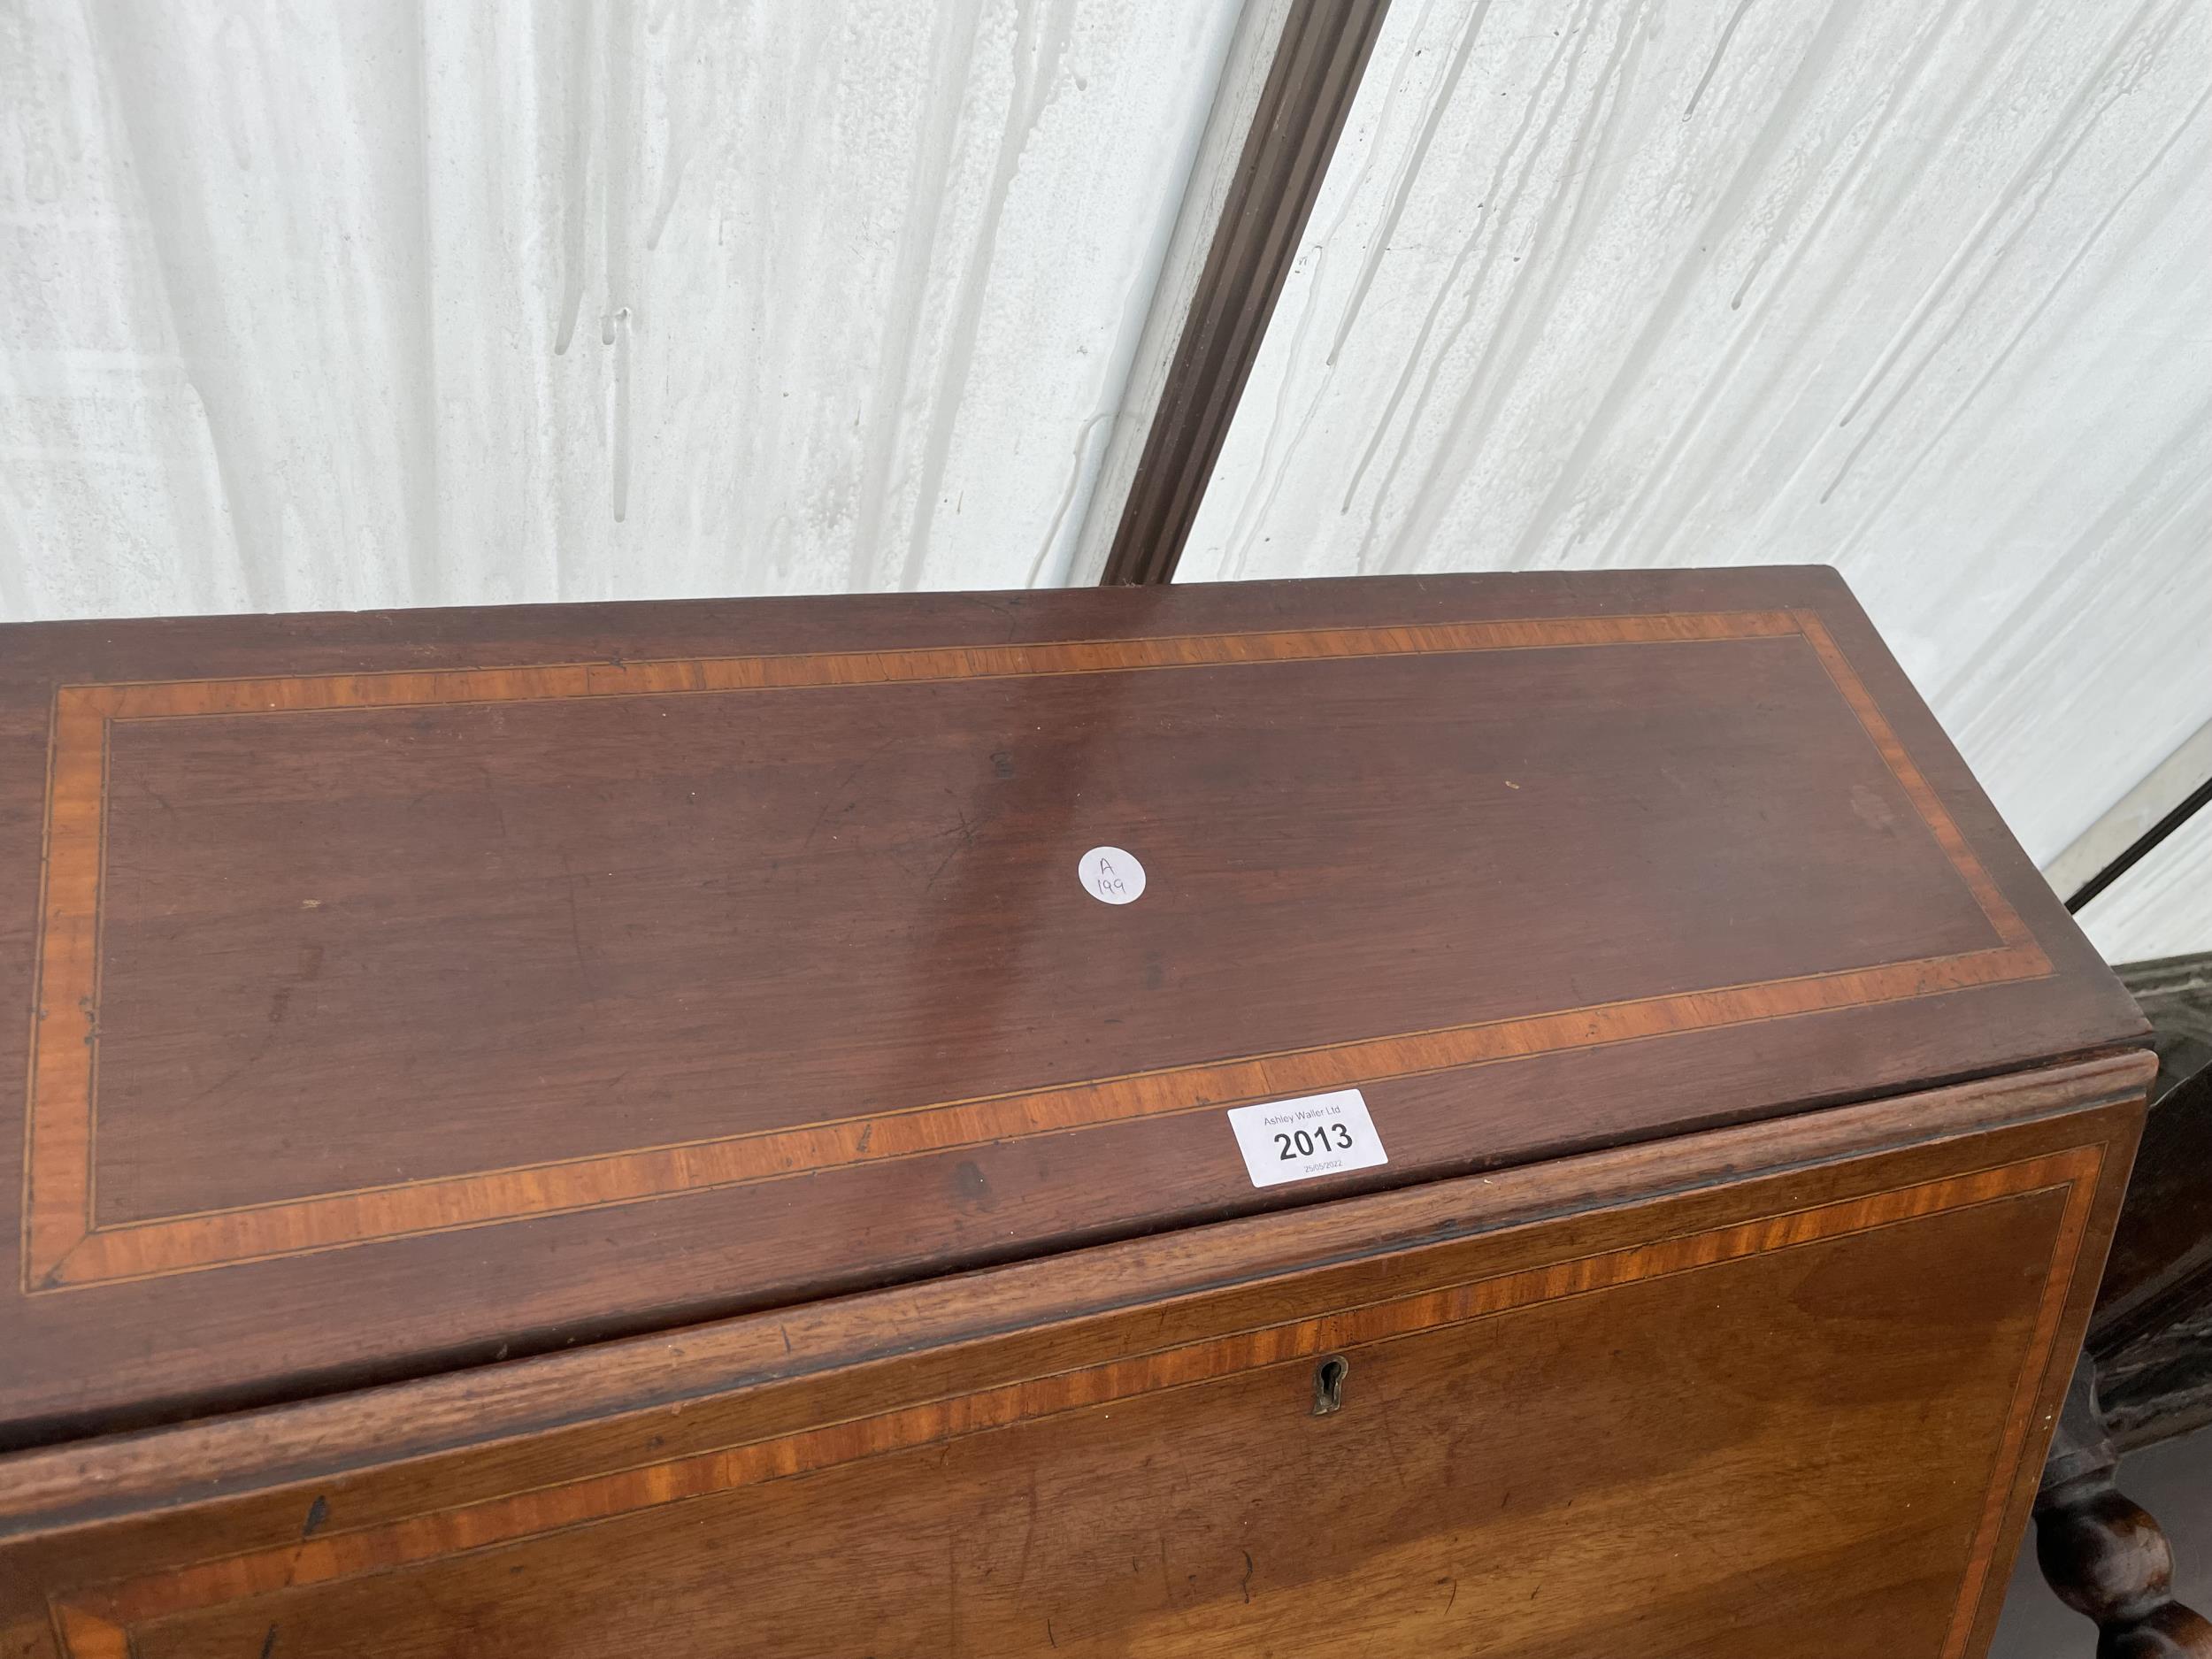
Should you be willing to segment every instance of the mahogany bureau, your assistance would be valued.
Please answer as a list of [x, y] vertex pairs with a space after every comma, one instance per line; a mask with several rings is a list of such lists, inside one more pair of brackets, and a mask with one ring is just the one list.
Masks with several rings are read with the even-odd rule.
[[0, 631], [0, 1202], [15, 1260], [0, 1298], [0, 1655], [6, 1659], [942, 1655], [1961, 1659], [1984, 1653], [2097, 1281], [2153, 1071], [2139, 1013], [2043, 885], [1839, 579], [1820, 569], [1747, 569], [19, 626]]

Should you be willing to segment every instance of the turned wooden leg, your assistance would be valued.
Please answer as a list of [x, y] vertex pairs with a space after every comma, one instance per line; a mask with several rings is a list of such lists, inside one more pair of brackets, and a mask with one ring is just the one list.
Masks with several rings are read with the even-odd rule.
[[2094, 1363], [2085, 1351], [2077, 1363], [2035, 1504], [2038, 1563], [2052, 1587], [2067, 1604], [2096, 1622], [2099, 1628], [2098, 1659], [2212, 1659], [2212, 1624], [2170, 1595], [2173, 1561], [2170, 1544], [2154, 1518], [2115, 1488], [2116, 1457], [2096, 1398]]

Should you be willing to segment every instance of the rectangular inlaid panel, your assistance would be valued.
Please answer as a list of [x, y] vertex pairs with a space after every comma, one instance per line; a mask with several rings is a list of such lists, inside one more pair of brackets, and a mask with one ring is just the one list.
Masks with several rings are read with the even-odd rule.
[[[27, 1266], [32, 1289], [63, 1288], [759, 1180], [1018, 1135], [2040, 976], [2048, 965], [1816, 617], [1797, 611], [1200, 636], [1007, 648], [72, 687], [57, 696]], [[1137, 905], [1101, 906], [1077, 882], [1078, 856], [1099, 843], [1128, 848], [1149, 873]], [[1498, 948], [1549, 934], [1546, 954]]]
[[[1780, 569], [1501, 576], [1004, 595], [922, 595], [0, 626], [0, 1074], [22, 1079], [21, 1120], [0, 1134], [0, 1232], [19, 1242], [0, 1294], [0, 1447], [37, 1443], [457, 1368], [1206, 1223], [1995, 1075], [2137, 1041], [2142, 1026], [1832, 572]], [[1225, 1108], [1349, 1088], [1361, 1090], [1387, 1162], [1260, 1189], [1239, 1156]], [[1097, 846], [1125, 848], [1149, 878], [1134, 903], [1097, 902], [1076, 867]]]
[[[1655, 1216], [1654, 1242], [1578, 1251], [1578, 1223], [1553, 1225], [1554, 1256], [1523, 1248], [1525, 1266], [1440, 1281], [1429, 1258], [1467, 1246], [1409, 1251], [1377, 1293], [1077, 1365], [654, 1458], [577, 1472], [551, 1450], [526, 1485], [423, 1511], [360, 1519], [342, 1491], [308, 1505], [302, 1534], [281, 1544], [98, 1573], [98, 1539], [47, 1604], [62, 1659], [223, 1659], [241, 1654], [557, 1659], [623, 1651], [833, 1659], [869, 1653], [1196, 1659], [1222, 1653], [1478, 1652], [1501, 1659], [1751, 1659], [1817, 1647], [1824, 1659], [1962, 1659], [1970, 1648], [2023, 1463], [2039, 1448], [2038, 1405], [2075, 1280], [2102, 1161], [2086, 1146], [1673, 1233]], [[1316, 1372], [1325, 1357], [1344, 1363], [1338, 1410], [1315, 1414]]]

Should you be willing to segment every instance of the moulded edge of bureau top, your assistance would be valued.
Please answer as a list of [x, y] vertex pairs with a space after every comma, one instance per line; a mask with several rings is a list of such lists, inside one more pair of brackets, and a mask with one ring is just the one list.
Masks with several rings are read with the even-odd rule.
[[2053, 1119], [2140, 1099], [2156, 1067], [2153, 1056], [2132, 1049], [1976, 1082], [1208, 1225], [520, 1361], [0, 1457], [0, 1540], [287, 1489], [380, 1466], [638, 1420], [646, 1416], [1023, 1331], [1050, 1329], [1131, 1307], [1173, 1302], [1450, 1241]]

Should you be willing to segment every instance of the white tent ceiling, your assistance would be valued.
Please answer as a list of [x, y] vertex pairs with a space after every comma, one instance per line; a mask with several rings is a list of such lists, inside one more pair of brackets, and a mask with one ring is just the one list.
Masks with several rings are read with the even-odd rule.
[[0, 486], [0, 613], [9, 617], [308, 609], [922, 586], [1011, 587], [1061, 580], [1235, 20], [1235, 7], [1156, 0], [887, 0], [731, 6], [695, 0], [213, 5], [27, 0], [0, 46], [0, 408], [9, 459]]
[[[1817, 561], [1840, 566], [2034, 856], [2050, 861], [2212, 714], [2212, 7], [2183, 0], [2108, 7], [1906, 3], [1689, 6], [1592, 0], [1542, 11], [1502, 0], [1402, 0], [1393, 7], [1180, 566], [1180, 580], [1417, 570]], [[2085, 913], [2102, 946], [2123, 958], [2212, 947], [2212, 881], [2170, 879], [2152, 901], [2147, 866]]]
[[[1066, 580], [1239, 12], [1234, 0], [859, 0], [806, 6], [566, 4], [160, 7], [19, 0], [0, 15], [0, 618], [292, 609], [896, 587], [999, 587]], [[1844, 569], [2032, 851], [2049, 861], [2212, 714], [2212, 4], [1835, 0], [1809, 6], [1650, 0], [1395, 0], [1199, 519], [1181, 578], [1550, 565], [1824, 560]], [[2212, 823], [2199, 822], [2093, 906], [2085, 919], [2116, 958], [2212, 947]]]

